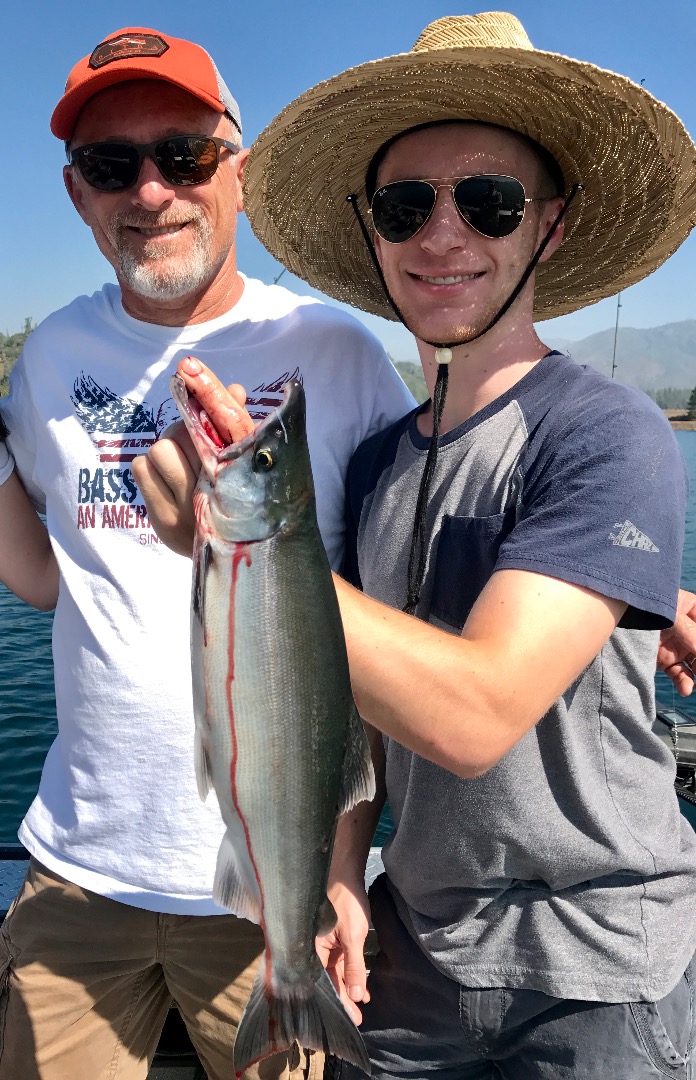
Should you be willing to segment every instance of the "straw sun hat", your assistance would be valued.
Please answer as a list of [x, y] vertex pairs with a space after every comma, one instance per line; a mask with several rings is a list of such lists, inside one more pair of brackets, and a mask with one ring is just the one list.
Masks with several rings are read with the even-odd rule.
[[696, 148], [677, 116], [642, 87], [621, 76], [587, 63], [534, 49], [518, 19], [503, 12], [442, 18], [427, 26], [410, 52], [359, 65], [310, 89], [286, 107], [255, 141], [245, 172], [245, 209], [254, 231], [266, 248], [293, 273], [330, 296], [386, 318], [394, 319], [346, 196], [356, 192], [364, 217], [368, 209], [364, 185], [366, 168], [380, 145], [397, 134], [424, 122], [456, 118], [495, 124], [525, 134], [544, 146], [560, 165], [567, 193], [576, 182], [585, 186], [567, 213], [565, 242], [548, 262], [537, 267], [535, 318], [544, 319], [566, 314], [617, 292], [649, 275], [678, 248], [696, 222]]

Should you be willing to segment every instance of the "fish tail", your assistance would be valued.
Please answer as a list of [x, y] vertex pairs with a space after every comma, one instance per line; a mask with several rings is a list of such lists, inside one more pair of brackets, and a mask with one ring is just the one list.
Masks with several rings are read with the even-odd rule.
[[[234, 1065], [236, 1076], [240, 1077], [249, 1066], [272, 1054], [287, 1049], [296, 1041], [304, 1048], [318, 1050], [353, 1063], [369, 1076], [371, 1071], [369, 1059], [361, 1036], [342, 1004], [326, 972], [323, 967], [310, 997], [297, 996], [286, 999], [267, 996], [265, 981], [265, 966], [262, 962], [237, 1032], [234, 1048]], [[306, 983], [301, 989], [306, 991]]]

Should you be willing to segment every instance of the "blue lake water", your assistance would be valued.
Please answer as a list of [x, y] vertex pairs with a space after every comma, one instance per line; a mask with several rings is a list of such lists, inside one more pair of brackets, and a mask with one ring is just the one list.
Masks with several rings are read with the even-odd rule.
[[[17, 600], [0, 585], [0, 842], [14, 841], [19, 823], [37, 788], [43, 760], [55, 733], [55, 716], [51, 656], [51, 615], [34, 611]], [[691, 493], [688, 512], [682, 585], [696, 592], [696, 432], [676, 432], [689, 473]], [[696, 700], [679, 698], [665, 677], [658, 675], [656, 679], [659, 698], [671, 706], [680, 708], [696, 718]]]

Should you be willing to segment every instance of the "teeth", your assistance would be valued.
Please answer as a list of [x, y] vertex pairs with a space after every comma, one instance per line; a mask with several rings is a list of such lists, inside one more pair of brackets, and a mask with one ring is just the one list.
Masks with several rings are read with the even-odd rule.
[[150, 228], [140, 227], [138, 231], [147, 236], [156, 236], [179, 231], [184, 226], [181, 224], [176, 224], [174, 225], [169, 225], [156, 228]]
[[458, 283], [467, 280], [474, 280], [479, 274], [468, 274], [466, 275], [456, 275], [440, 277], [434, 277], [423, 275], [419, 275], [421, 279], [426, 282], [441, 285], [446, 285]]

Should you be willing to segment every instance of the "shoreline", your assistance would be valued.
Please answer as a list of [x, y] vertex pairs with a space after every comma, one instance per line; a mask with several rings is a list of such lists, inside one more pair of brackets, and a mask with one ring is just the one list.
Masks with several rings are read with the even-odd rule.
[[686, 415], [683, 409], [664, 409], [663, 412], [674, 430], [681, 430], [696, 431], [696, 419], [692, 420], [686, 418]]

